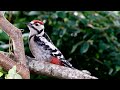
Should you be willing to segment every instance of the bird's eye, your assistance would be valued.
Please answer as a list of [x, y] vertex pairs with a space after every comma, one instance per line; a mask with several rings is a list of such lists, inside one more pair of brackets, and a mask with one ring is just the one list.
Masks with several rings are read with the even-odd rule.
[[40, 24], [36, 23], [35, 22], [35, 26], [38, 26]]

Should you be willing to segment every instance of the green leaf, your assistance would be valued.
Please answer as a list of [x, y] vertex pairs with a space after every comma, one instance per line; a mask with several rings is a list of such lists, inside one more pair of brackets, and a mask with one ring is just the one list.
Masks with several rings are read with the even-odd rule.
[[13, 66], [13, 68], [9, 70], [7, 76], [6, 74], [5, 79], [22, 79], [22, 78], [16, 71], [16, 66]]
[[58, 11], [57, 14], [60, 18], [65, 18], [66, 16], [66, 14], [64, 12]]
[[104, 43], [101, 39], [99, 42], [99, 48], [103, 50], [108, 49], [110, 47], [109, 44]]
[[0, 29], [0, 41], [10, 40], [9, 39], [9, 38], [5, 32]]
[[0, 72], [0, 77], [4, 75], [2, 74], [4, 73]]
[[2, 68], [0, 65], [0, 70], [1, 72]]
[[84, 42], [81, 47], [80, 50], [81, 55], [82, 54], [87, 52], [89, 48], [89, 43], [88, 42]]
[[96, 53], [96, 58], [99, 59], [99, 57], [100, 57], [98, 53]]
[[14, 77], [14, 79], [22, 79], [22, 77], [18, 74], [16, 73]]
[[4, 74], [7, 74], [7, 71], [4, 71], [2, 67], [0, 65], [0, 72]]
[[112, 75], [113, 71], [112, 67], [111, 69], [110, 69], [108, 74], [111, 75]]
[[115, 69], [116, 67], [116, 72], [120, 71], [120, 66], [116, 66]]
[[69, 53], [73, 53], [77, 48], [79, 46], [84, 42], [82, 41], [80, 42], [79, 42], [73, 46], [71, 52]]
[[28, 14], [28, 16], [38, 15], [41, 14], [37, 11], [30, 11]]
[[58, 40], [57, 41], [57, 42], [56, 46], [60, 46], [61, 43], [61, 39], [60, 39]]

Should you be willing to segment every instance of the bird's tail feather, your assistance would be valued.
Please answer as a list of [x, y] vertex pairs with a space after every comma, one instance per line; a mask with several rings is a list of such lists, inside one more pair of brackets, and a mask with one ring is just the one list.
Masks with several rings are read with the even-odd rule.
[[61, 60], [62, 64], [67, 67], [74, 69], [75, 69], [72, 65], [71, 63], [70, 65], [70, 62], [66, 60]]

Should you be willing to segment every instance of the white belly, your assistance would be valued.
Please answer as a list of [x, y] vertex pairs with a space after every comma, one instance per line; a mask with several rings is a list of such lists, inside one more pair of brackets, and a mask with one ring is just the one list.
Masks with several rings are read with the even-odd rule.
[[32, 37], [29, 43], [30, 50], [34, 57], [38, 60], [44, 61], [42, 60], [47, 61], [49, 62], [50, 60], [51, 54], [50, 56], [50, 51], [46, 50], [44, 50], [43, 46], [39, 46], [34, 42], [33, 37]]

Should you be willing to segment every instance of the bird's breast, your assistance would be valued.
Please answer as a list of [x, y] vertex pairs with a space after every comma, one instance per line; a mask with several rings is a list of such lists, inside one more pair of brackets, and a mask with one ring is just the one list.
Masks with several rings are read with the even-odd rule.
[[[29, 44], [30, 50], [34, 57], [38, 60], [50, 61], [49, 60], [51, 56], [50, 53], [50, 51], [44, 49], [44, 46], [39, 45], [34, 41], [34, 37], [33, 36], [29, 42]], [[38, 41], [41, 43], [43, 42]]]

